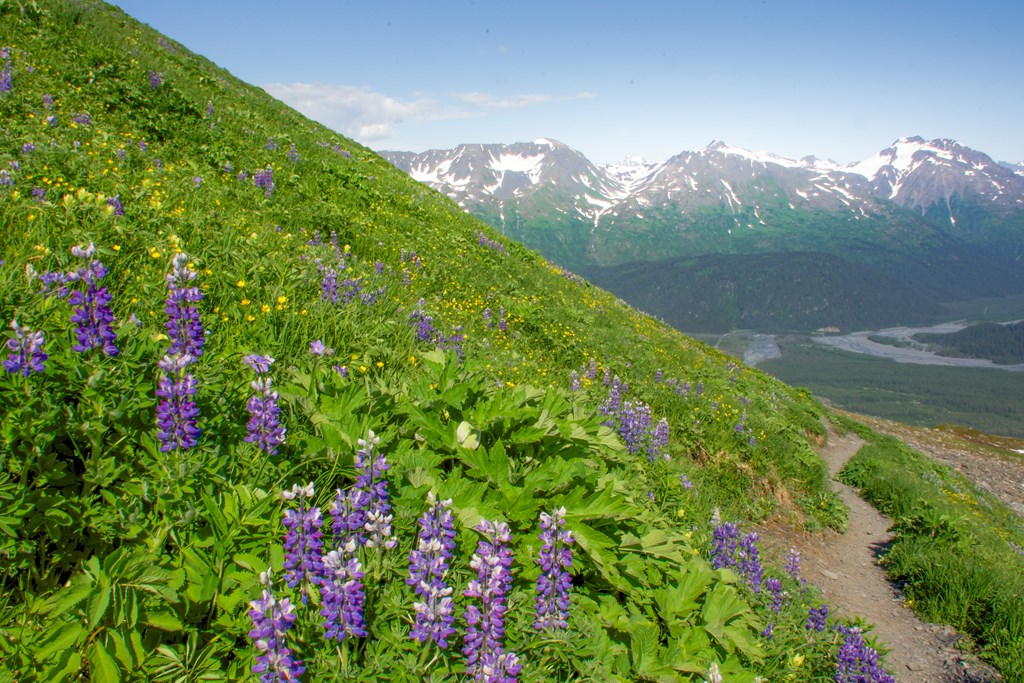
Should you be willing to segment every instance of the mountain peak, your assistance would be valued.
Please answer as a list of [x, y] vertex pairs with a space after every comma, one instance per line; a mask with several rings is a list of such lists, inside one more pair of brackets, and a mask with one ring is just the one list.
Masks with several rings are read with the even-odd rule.
[[559, 147], [567, 147], [564, 143], [551, 138], [539, 137], [532, 141], [534, 145], [546, 146], [554, 148]]

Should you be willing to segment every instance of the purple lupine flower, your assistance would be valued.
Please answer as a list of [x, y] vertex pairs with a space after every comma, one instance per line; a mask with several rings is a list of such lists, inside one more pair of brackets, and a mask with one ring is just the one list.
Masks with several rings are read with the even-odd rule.
[[619, 424], [618, 433], [625, 443], [630, 453], [636, 453], [643, 447], [647, 435], [650, 429], [652, 417], [650, 407], [642, 402], [627, 401], [619, 415]]
[[794, 581], [803, 582], [803, 581], [800, 577], [800, 561], [801, 555], [796, 549], [791, 548], [785, 560], [784, 570]]
[[310, 343], [310, 353], [314, 356], [327, 356], [329, 357], [334, 355], [334, 349], [326, 346], [322, 340], [318, 339]]
[[836, 657], [837, 671], [834, 677], [835, 683], [894, 683], [896, 679], [880, 665], [878, 652], [866, 644], [858, 627], [847, 628], [842, 626], [841, 631], [846, 637]]
[[770, 622], [766, 628], [760, 633], [761, 637], [771, 641], [774, 637], [774, 632], [775, 622]]
[[367, 636], [364, 618], [365, 594], [363, 583], [364, 573], [359, 559], [354, 555], [354, 546], [351, 553], [338, 550], [332, 550], [323, 556], [319, 583], [323, 607], [319, 612], [324, 618], [324, 637], [342, 642], [347, 638], [359, 638]]
[[50, 115], [46, 117], [47, 124], [51, 127], [56, 127], [58, 124], [58, 117], [54, 115]]
[[45, 109], [52, 109], [54, 102], [52, 95], [48, 94], [43, 94], [43, 105]]
[[390, 468], [383, 453], [374, 453], [374, 449], [379, 443], [379, 438], [369, 429], [367, 439], [358, 439], [358, 448], [355, 459], [355, 466], [357, 473], [355, 487], [368, 495], [365, 501], [366, 520], [365, 529], [367, 533], [366, 547], [389, 549], [397, 546], [397, 540], [392, 533], [392, 517], [388, 496], [388, 482], [384, 475]]
[[[653, 461], [658, 455], [662, 454], [662, 450], [668, 446], [669, 440], [669, 425], [666, 418], [661, 418], [655, 427], [653, 434], [651, 436], [647, 447], [648, 459]], [[671, 458], [668, 453], [664, 453], [663, 458], [667, 461]]]
[[196, 425], [199, 412], [192, 398], [197, 391], [197, 382], [194, 376], [185, 372], [185, 368], [195, 360], [187, 354], [172, 356], [166, 354], [157, 365], [164, 373], [157, 382], [156, 396], [161, 399], [156, 409], [158, 434], [161, 444], [160, 451], [165, 452], [179, 449], [187, 450], [195, 446], [198, 441], [200, 430]]
[[7, 347], [10, 351], [7, 359], [2, 362], [8, 372], [14, 374], [19, 373], [26, 377], [35, 372], [45, 372], [44, 362], [49, 358], [43, 349], [45, 342], [44, 333], [40, 330], [32, 331], [19, 325], [16, 320], [12, 320], [11, 325], [15, 336], [7, 341]]
[[492, 313], [490, 307], [483, 309], [483, 318], [486, 325], [488, 329], [492, 329], [494, 324], [492, 318]]
[[498, 327], [501, 332], [507, 332], [506, 313], [504, 307], [499, 307], [499, 318]]
[[712, 559], [712, 564], [715, 569], [722, 568], [736, 568], [736, 553], [739, 536], [739, 527], [734, 523], [726, 522], [717, 525], [713, 532], [711, 555]]
[[535, 605], [536, 617], [533, 625], [536, 630], [549, 630], [564, 629], [568, 627], [569, 604], [569, 593], [572, 582], [569, 570], [572, 565], [572, 552], [569, 547], [573, 542], [571, 532], [564, 530], [566, 509], [562, 507], [549, 514], [542, 512], [540, 516], [541, 531], [539, 535], [542, 545], [537, 561], [542, 571], [537, 581]]
[[[599, 408], [600, 413], [610, 418], [601, 424], [608, 426], [614, 427], [616, 421], [622, 410], [622, 384], [617, 375], [610, 382], [609, 396], [606, 400]], [[606, 371], [606, 378], [609, 372]]]
[[[355, 552], [355, 549], [365, 545], [365, 533], [367, 498], [368, 494], [357, 488], [353, 488], [345, 492], [337, 488], [335, 499], [332, 504], [329, 512], [332, 518], [332, 530], [334, 538], [335, 546], [347, 552]], [[345, 550], [351, 545], [351, 551]]]
[[202, 177], [200, 176], [195, 176], [193, 179], [194, 186], [197, 188], [201, 187], [202, 181]]
[[14, 180], [6, 169], [0, 169], [0, 186], [14, 186]]
[[75, 123], [86, 126], [91, 126], [91, 116], [87, 113], [80, 113], [72, 116], [72, 121]]
[[661, 382], [662, 384], [663, 374], [662, 369], [659, 368], [656, 372], [655, 375], [655, 382], [660, 384]]
[[21, 148], [22, 154], [29, 154], [35, 151], [35, 145], [30, 142], [23, 144]]
[[46, 188], [36, 186], [31, 189], [31, 195], [35, 201], [40, 203], [45, 201], [46, 193]]
[[740, 575], [746, 578], [752, 590], [755, 594], [760, 592], [763, 579], [763, 568], [760, 562], [757, 544], [760, 535], [752, 532], [743, 536], [737, 554], [736, 569]]
[[126, 150], [122, 148], [116, 149], [115, 155], [117, 156], [118, 160], [122, 161], [126, 160], [127, 154]]
[[[74, 308], [70, 320], [76, 324], [75, 333], [77, 341], [72, 348], [77, 352], [84, 352], [94, 348], [101, 348], [106, 356], [117, 356], [119, 351], [116, 345], [116, 335], [112, 328], [114, 316], [110, 308], [112, 297], [105, 287], [97, 285], [109, 272], [100, 260], [90, 260], [87, 266], [64, 274], [64, 282], [85, 281], [85, 291], [77, 290], [71, 292], [68, 301]], [[88, 247], [72, 247], [72, 254], [82, 259], [91, 259], [95, 252], [95, 247], [91, 242]]]
[[425, 300], [421, 298], [418, 303], [417, 308], [410, 314], [409, 319], [411, 324], [415, 325], [415, 329], [416, 336], [419, 341], [428, 341], [433, 342], [438, 340], [438, 334], [433, 325], [433, 318], [424, 311]]
[[325, 638], [342, 641], [346, 638], [366, 636], [364, 617], [365, 593], [362, 581], [364, 573], [356, 551], [365, 543], [365, 492], [353, 488], [346, 493], [339, 488], [329, 510], [334, 548], [324, 556], [322, 565], [321, 594], [324, 607], [320, 613], [324, 618]]
[[184, 253], [177, 253], [172, 260], [172, 271], [166, 277], [168, 293], [165, 305], [165, 310], [168, 320], [164, 325], [171, 343], [168, 353], [172, 355], [182, 354], [191, 356], [195, 360], [202, 356], [205, 338], [198, 309], [194, 304], [202, 300], [203, 296], [198, 287], [189, 285], [197, 276], [197, 272], [188, 267], [188, 256]]
[[459, 362], [463, 362], [464, 356], [463, 343], [465, 338], [462, 332], [462, 326], [460, 325], [453, 328], [452, 334], [447, 336], [439, 335], [437, 341], [440, 348], [444, 350], [453, 350], [456, 354]]
[[588, 379], [592, 380], [596, 379], [597, 369], [597, 362], [595, 358], [591, 358], [589, 361], [589, 367], [585, 375]]
[[429, 507], [419, 521], [420, 530], [417, 548], [409, 554], [410, 563], [409, 576], [405, 581], [407, 585], [413, 586], [418, 600], [413, 604], [416, 614], [414, 627], [410, 630], [410, 637], [422, 644], [433, 640], [442, 650], [448, 647], [448, 638], [454, 634], [454, 601], [452, 597], [453, 590], [447, 582], [449, 566], [455, 547], [455, 532], [450, 499], [438, 502], [431, 491], [427, 499]]
[[785, 594], [783, 590], [782, 583], [778, 578], [770, 577], [764, 580], [764, 587], [771, 600], [770, 607], [776, 614], [780, 613], [783, 605]]
[[301, 661], [293, 658], [291, 650], [286, 646], [286, 634], [296, 619], [295, 607], [288, 598], [277, 600], [273, 593], [272, 582], [269, 570], [261, 574], [260, 581], [264, 587], [260, 599], [251, 601], [249, 614], [254, 627], [249, 633], [259, 653], [251, 670], [256, 674], [260, 674], [260, 683], [279, 683], [287, 681], [297, 681], [305, 670]]
[[0, 69], [0, 92], [10, 92], [13, 87], [13, 81], [9, 61], [1, 71]]
[[242, 361], [258, 374], [265, 374], [269, 372], [270, 366], [274, 363], [274, 359], [270, 357], [256, 354], [251, 354], [243, 357]]
[[693, 483], [686, 474], [680, 474], [680, 482], [684, 490], [691, 490], [695, 487]]
[[362, 294], [360, 298], [363, 305], [371, 305], [375, 304], [379, 297], [386, 292], [386, 287], [382, 287], [375, 290]]
[[280, 408], [278, 404], [279, 393], [272, 388], [272, 381], [270, 377], [261, 375], [251, 382], [250, 386], [256, 393], [250, 397], [247, 403], [247, 409], [250, 415], [247, 425], [247, 435], [243, 441], [250, 443], [255, 443], [259, 449], [270, 455], [275, 455], [278, 451], [278, 446], [284, 442], [286, 434], [286, 428], [279, 423]]
[[826, 627], [826, 620], [828, 612], [827, 605], [822, 604], [817, 608], [810, 608], [805, 625], [805, 629], [809, 631], [814, 630], [818, 632], [824, 631]]
[[282, 491], [282, 498], [286, 501], [297, 500], [297, 509], [290, 508], [283, 513], [282, 524], [286, 530], [283, 546], [285, 555], [284, 566], [286, 583], [292, 588], [300, 587], [303, 604], [308, 602], [308, 591], [307, 582], [315, 584], [322, 572], [322, 518], [320, 508], [309, 505], [314, 494], [313, 482], [303, 486], [293, 485], [291, 490]]
[[144, 153], [147, 151], [147, 145], [145, 141], [143, 140], [139, 140], [138, 145], [137, 145], [140, 151]]
[[108, 206], [112, 208], [112, 214], [115, 216], [120, 216], [124, 215], [124, 211], [119, 194], [114, 196], [108, 197], [107, 202]]
[[326, 301], [330, 300], [333, 303], [337, 303], [339, 298], [338, 283], [338, 272], [333, 268], [325, 266], [318, 262], [317, 264], [322, 276], [321, 286], [322, 300]]
[[270, 198], [273, 192], [275, 186], [273, 178], [273, 169], [269, 165], [266, 169], [253, 173], [254, 186], [265, 189], [264, 190], [265, 197]]
[[570, 373], [571, 385], [571, 391], [575, 392], [579, 392], [581, 389], [579, 373], [574, 370]]
[[163, 73], [150, 70], [149, 73], [149, 79], [150, 85], [152, 90], [157, 90], [163, 82]]
[[385, 271], [385, 265], [382, 261], [378, 260], [375, 263], [375, 272], [378, 274], [383, 274]]
[[301, 156], [298, 152], [295, 144], [293, 142], [290, 146], [288, 154], [289, 160], [293, 163], [297, 163], [301, 160]]
[[480, 599], [480, 606], [474, 603], [467, 606], [465, 611], [467, 624], [463, 650], [467, 663], [467, 673], [476, 681], [491, 683], [514, 683], [521, 668], [514, 653], [504, 651], [504, 620], [506, 608], [505, 597], [511, 586], [511, 575], [512, 553], [508, 546], [511, 536], [508, 526], [502, 522], [492, 523], [485, 519], [475, 528], [484, 537], [480, 540], [469, 566], [477, 572], [476, 578], [470, 581], [464, 592], [464, 597]]
[[271, 136], [268, 140], [264, 148], [269, 151], [275, 151], [278, 149], [278, 145]]

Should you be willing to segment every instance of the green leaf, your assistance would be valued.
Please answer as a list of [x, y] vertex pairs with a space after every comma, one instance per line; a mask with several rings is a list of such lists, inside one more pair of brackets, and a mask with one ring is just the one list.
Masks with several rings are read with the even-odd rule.
[[100, 624], [105, 615], [110, 602], [111, 592], [111, 588], [101, 585], [89, 596], [88, 608], [87, 613], [89, 622], [94, 628]]
[[631, 623], [630, 636], [630, 644], [634, 668], [639, 673], [649, 672], [657, 664], [659, 644], [657, 627], [649, 622]]
[[616, 567], [616, 555], [609, 550], [616, 545], [611, 538], [582, 522], [578, 521], [572, 525], [574, 539], [586, 557], [590, 559], [603, 577], [614, 586], [624, 590], [630, 590], [630, 585], [622, 580], [621, 576]]
[[456, 437], [461, 447], [473, 450], [479, 447], [480, 443], [480, 431], [474, 427], [467, 421], [462, 421], [458, 426], [456, 430]]
[[124, 639], [124, 638], [118, 630], [106, 630], [106, 635], [113, 647], [114, 656], [124, 669], [130, 671], [135, 668], [135, 660]]
[[121, 679], [121, 672], [115, 660], [97, 639], [90, 645], [87, 656], [90, 665], [91, 681], [94, 683], [120, 683]]
[[88, 633], [79, 623], [65, 623], [52, 626], [49, 636], [43, 640], [41, 646], [34, 654], [36, 661], [44, 662], [50, 659], [55, 653], [78, 648], [80, 641], [84, 641]]
[[165, 631], [172, 632], [176, 632], [183, 629], [183, 625], [179, 618], [174, 614], [168, 611], [160, 610], [147, 610], [142, 612], [140, 618], [140, 622], [149, 626]]

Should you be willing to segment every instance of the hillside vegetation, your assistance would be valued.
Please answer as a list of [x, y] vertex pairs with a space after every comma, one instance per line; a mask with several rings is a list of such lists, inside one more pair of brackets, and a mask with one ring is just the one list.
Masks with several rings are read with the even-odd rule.
[[[307, 680], [493, 680], [496, 667], [523, 680], [682, 681], [710, 678], [833, 681], [842, 642], [863, 643], [859, 634], [838, 635], [796, 573], [760, 566], [754, 537], [732, 523], [784, 510], [814, 526], [842, 527], [844, 517], [811, 442], [823, 438], [822, 408], [810, 397], [679, 334], [495, 233], [437, 194], [423, 189], [368, 150], [310, 121], [175, 43], [100, 2], [0, 2], [0, 313], [7, 345], [0, 387], [0, 681], [271, 679], [304, 668]], [[431, 613], [441, 630], [415, 639]]]

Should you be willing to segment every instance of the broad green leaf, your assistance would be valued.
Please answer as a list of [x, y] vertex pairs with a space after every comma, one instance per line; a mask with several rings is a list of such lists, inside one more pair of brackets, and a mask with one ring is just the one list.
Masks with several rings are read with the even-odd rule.
[[650, 671], [657, 664], [659, 643], [657, 626], [645, 621], [638, 623], [633, 623], [630, 627], [630, 645], [634, 668], [640, 673]]
[[113, 654], [115, 658], [121, 665], [123, 669], [130, 671], [135, 667], [135, 663], [133, 656], [120, 632], [116, 630], [110, 629], [106, 631], [106, 635], [110, 642], [113, 648]]
[[100, 624], [105, 615], [110, 602], [111, 593], [111, 589], [101, 584], [90, 596], [88, 603], [88, 611], [87, 611], [89, 622], [94, 628]]
[[480, 432], [467, 421], [462, 421], [458, 426], [456, 430], [456, 438], [460, 446], [472, 450], [477, 448], [480, 444]]
[[142, 612], [140, 622], [147, 625], [164, 631], [175, 632], [179, 631], [183, 629], [183, 625], [179, 618], [171, 612], [162, 610], [147, 610]]
[[87, 656], [90, 666], [91, 679], [92, 683], [120, 683], [121, 679], [121, 672], [115, 660], [102, 645], [99, 640], [94, 640], [88, 650]]
[[50, 633], [34, 655], [37, 661], [44, 662], [50, 659], [55, 653], [77, 648], [80, 641], [84, 641], [88, 633], [79, 623], [64, 623], [51, 626]]

